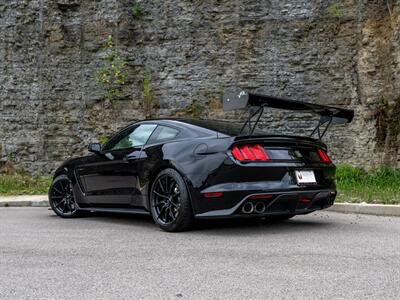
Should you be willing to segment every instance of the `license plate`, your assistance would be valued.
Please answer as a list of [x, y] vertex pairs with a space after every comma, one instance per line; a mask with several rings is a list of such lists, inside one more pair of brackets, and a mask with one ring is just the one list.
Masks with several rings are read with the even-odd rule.
[[299, 185], [304, 184], [316, 184], [316, 180], [315, 178], [314, 171], [310, 170], [312, 171], [295, 171], [295, 174], [297, 182]]

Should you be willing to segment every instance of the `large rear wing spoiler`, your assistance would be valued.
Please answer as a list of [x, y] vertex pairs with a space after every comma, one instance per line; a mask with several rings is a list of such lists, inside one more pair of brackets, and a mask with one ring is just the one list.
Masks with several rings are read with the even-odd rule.
[[[242, 91], [238, 93], [230, 92], [223, 95], [223, 109], [226, 111], [255, 107], [257, 111], [253, 112], [249, 109], [250, 115], [246, 122], [242, 128], [242, 133], [247, 124], [249, 124], [250, 134], [254, 132], [255, 127], [264, 111], [264, 107], [274, 108], [302, 112], [311, 112], [320, 115], [320, 120], [317, 126], [311, 134], [312, 137], [317, 132], [319, 139], [321, 139], [331, 124], [341, 124], [350, 123], [354, 116], [354, 111], [352, 110], [316, 104], [277, 97], [258, 94]], [[251, 119], [257, 115], [256, 123], [251, 127]], [[320, 129], [323, 124], [325, 128], [321, 134]]]

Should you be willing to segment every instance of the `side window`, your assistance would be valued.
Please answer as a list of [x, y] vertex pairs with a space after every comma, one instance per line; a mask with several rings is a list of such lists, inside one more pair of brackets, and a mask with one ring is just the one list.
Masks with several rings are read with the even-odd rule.
[[116, 141], [114, 145], [110, 145], [110, 147], [108, 147], [108, 150], [118, 150], [135, 147], [140, 146], [145, 144], [154, 130], [157, 126], [158, 125], [152, 124], [141, 124], [132, 131], [129, 131], [118, 140]]
[[158, 143], [164, 141], [171, 140], [178, 136], [179, 132], [179, 130], [170, 127], [159, 125], [151, 137], [148, 143], [151, 144]]
[[169, 127], [161, 126], [160, 125], [159, 133], [157, 137], [157, 141], [169, 139], [173, 139], [174, 138], [178, 135], [179, 131], [175, 129]]

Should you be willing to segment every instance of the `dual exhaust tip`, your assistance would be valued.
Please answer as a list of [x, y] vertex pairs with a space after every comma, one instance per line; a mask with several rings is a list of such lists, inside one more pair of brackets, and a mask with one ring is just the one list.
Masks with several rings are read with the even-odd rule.
[[247, 202], [243, 205], [242, 210], [242, 211], [244, 214], [248, 214], [255, 213], [260, 214], [264, 212], [265, 212], [266, 208], [265, 204], [262, 202], [258, 202], [255, 204], [254, 204], [251, 202]]

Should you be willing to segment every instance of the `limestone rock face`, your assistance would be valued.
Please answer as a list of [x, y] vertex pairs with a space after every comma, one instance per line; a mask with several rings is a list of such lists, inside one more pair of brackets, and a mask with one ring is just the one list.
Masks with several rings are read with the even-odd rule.
[[[335, 127], [324, 139], [330, 147], [330, 154], [337, 162], [348, 162], [365, 167], [373, 167], [383, 162], [400, 168], [399, 136], [400, 132], [400, 34], [400, 4], [396, 1], [341, 1], [269, 0], [157, 1], [100, 0], [96, 1], [78, 0], [2, 0], [0, 4], [0, 161], [10, 161], [28, 171], [49, 173], [67, 157], [86, 154], [87, 144], [103, 138], [127, 123], [143, 118], [143, 79], [149, 73], [153, 97], [158, 100], [158, 116], [173, 116], [195, 100], [208, 108], [200, 114], [210, 118], [244, 118], [239, 114], [222, 114], [215, 103], [224, 90], [236, 87], [249, 90], [306, 101], [352, 108], [357, 113], [352, 125]], [[94, 80], [94, 76], [103, 63], [105, 54], [103, 46], [109, 35], [113, 36], [117, 51], [126, 63], [129, 73], [127, 81], [124, 85], [122, 99], [113, 105], [104, 101], [104, 93]], [[283, 112], [268, 112], [261, 124], [272, 132], [280, 126], [286, 134], [307, 133], [315, 124]]]

